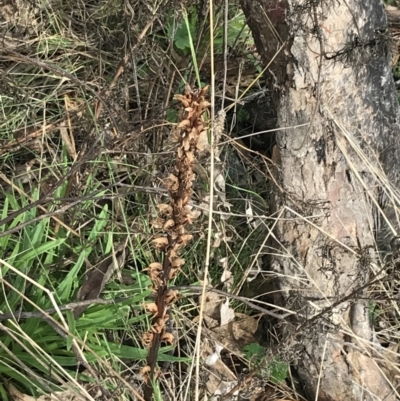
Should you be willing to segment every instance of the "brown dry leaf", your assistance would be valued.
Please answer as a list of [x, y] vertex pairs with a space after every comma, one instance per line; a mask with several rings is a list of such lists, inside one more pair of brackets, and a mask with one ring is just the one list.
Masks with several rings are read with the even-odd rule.
[[[76, 299], [78, 301], [97, 299], [103, 290], [104, 287], [111, 277], [114, 271], [119, 269], [124, 263], [126, 254], [125, 249], [126, 249], [125, 244], [122, 244], [116, 248], [115, 254], [109, 256], [88, 271], [84, 282], [78, 291]], [[76, 320], [81, 316], [88, 307], [89, 306], [79, 306], [72, 311]]]
[[[209, 194], [205, 194], [201, 201], [199, 205], [199, 210], [206, 216], [208, 216], [210, 208], [210, 196]], [[213, 210], [217, 210], [218, 208], [218, 202], [217, 204], [218, 199], [217, 195], [214, 195], [212, 202], [213, 202]], [[225, 220], [227, 215], [223, 215], [223, 214], [218, 217]]]
[[115, 216], [118, 222], [123, 217], [126, 209], [126, 188], [124, 187], [116, 187], [116, 192], [118, 195], [116, 200], [113, 204], [115, 212]]
[[239, 313], [235, 313], [236, 321], [235, 321], [223, 326], [215, 327], [211, 330], [213, 334], [214, 339], [220, 343], [229, 350], [238, 354], [241, 354], [244, 346], [257, 341], [255, 335], [258, 326], [258, 322], [255, 318]]
[[201, 346], [201, 351], [202, 357], [209, 368], [211, 372], [216, 372], [218, 377], [223, 377], [230, 380], [235, 380], [236, 378], [235, 374], [224, 364], [220, 358], [220, 354], [223, 349], [221, 345], [217, 343], [212, 348], [207, 339], [205, 339]]
[[[206, 291], [205, 297], [204, 312], [204, 317], [203, 315], [204, 320], [207, 325], [207, 327], [214, 328], [219, 326], [220, 310], [220, 306], [223, 301], [223, 297], [220, 295], [211, 291]], [[199, 298], [199, 305], [202, 301], [201, 295]], [[194, 322], [198, 321], [199, 317], [194, 318]]]
[[[237, 378], [233, 372], [226, 366], [220, 358], [219, 354], [222, 349], [223, 348], [216, 343], [214, 351], [206, 339], [201, 346], [202, 358], [205, 360], [208, 367], [207, 370], [209, 373], [206, 384], [206, 387], [209, 394], [214, 395], [223, 395], [227, 394], [227, 381], [235, 385], [237, 384]], [[228, 384], [229, 390], [235, 386]]]
[[[206, 384], [207, 391], [214, 396], [213, 397], [212, 400], [220, 399], [220, 397], [228, 394], [238, 384], [238, 380], [230, 381], [226, 381], [222, 380], [219, 376], [211, 374]], [[239, 389], [232, 394], [232, 398], [227, 399], [229, 400], [236, 399], [239, 392]]]
[[245, 211], [247, 218], [246, 216], [247, 224], [249, 225], [254, 229], [255, 229], [260, 225], [262, 224], [262, 220], [256, 215], [255, 217], [254, 214], [251, 202], [250, 202], [246, 200], [246, 206], [247, 204], [246, 211]]
[[347, 354], [347, 359], [349, 362], [350, 368], [356, 381], [361, 385], [365, 385], [366, 389], [371, 388], [385, 388], [385, 378], [380, 372], [380, 368], [378, 368], [375, 360], [357, 350], [353, 350]]

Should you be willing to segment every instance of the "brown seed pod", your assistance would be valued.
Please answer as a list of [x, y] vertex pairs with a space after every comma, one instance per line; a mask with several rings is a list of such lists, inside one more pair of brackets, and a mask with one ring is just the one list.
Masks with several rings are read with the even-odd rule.
[[156, 304], [157, 303], [148, 303], [144, 305], [146, 312], [152, 314], [154, 318], [158, 313], [158, 308]]
[[177, 300], [178, 300], [179, 296], [179, 291], [175, 290], [173, 290], [169, 289], [166, 294], [165, 297], [165, 303], [169, 305]]
[[153, 332], [156, 333], [160, 334], [163, 332], [166, 322], [169, 318], [169, 315], [165, 315], [165, 316], [161, 318], [157, 318], [155, 322], [153, 323], [152, 328]]
[[149, 374], [151, 373], [151, 368], [148, 364], [140, 369], [140, 374], [143, 378], [146, 384], [149, 378]]
[[144, 333], [143, 333], [142, 337], [142, 341], [144, 345], [146, 348], [150, 347], [151, 344], [154, 338], [154, 333], [149, 331]]
[[167, 247], [169, 242], [167, 237], [158, 237], [152, 241], [155, 247], [159, 250], [163, 250]]
[[167, 204], [158, 204], [157, 207], [161, 215], [165, 215], [169, 216], [172, 215], [173, 211], [173, 209], [171, 205]]
[[171, 345], [174, 343], [175, 339], [172, 333], [166, 332], [164, 332], [161, 337], [161, 341], [164, 342], [165, 342]]
[[163, 228], [167, 231], [168, 230], [172, 229], [175, 225], [175, 221], [172, 219], [170, 219], [166, 221]]

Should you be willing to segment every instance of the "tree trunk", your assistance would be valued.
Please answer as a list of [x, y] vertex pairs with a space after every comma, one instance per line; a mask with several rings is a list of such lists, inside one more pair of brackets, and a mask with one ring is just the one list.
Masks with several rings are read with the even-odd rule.
[[288, 127], [277, 132], [273, 160], [277, 163], [273, 207], [281, 215], [275, 227], [276, 250], [272, 256], [272, 268], [277, 275], [283, 306], [295, 312], [297, 317], [286, 325], [284, 330], [300, 353], [295, 367], [310, 399], [314, 400], [318, 391], [318, 400], [396, 400], [396, 392], [382, 360], [381, 347], [373, 342], [373, 333], [369, 319], [367, 293], [368, 284], [375, 276], [377, 258], [375, 236], [375, 217], [388, 181], [398, 187], [400, 167], [399, 127], [400, 115], [390, 65], [390, 45], [385, 12], [379, 0], [240, 0], [264, 65], [268, 64], [284, 41], [286, 45], [271, 67], [271, 88], [274, 92], [279, 128]]

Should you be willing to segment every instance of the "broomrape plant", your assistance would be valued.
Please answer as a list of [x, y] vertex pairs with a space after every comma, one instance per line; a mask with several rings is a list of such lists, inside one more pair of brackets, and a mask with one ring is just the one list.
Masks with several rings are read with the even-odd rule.
[[188, 234], [186, 226], [192, 223], [195, 217], [190, 204], [193, 183], [195, 176], [193, 169], [193, 163], [199, 151], [202, 151], [207, 143], [207, 132], [204, 119], [204, 113], [210, 105], [205, 99], [207, 88], [192, 90], [187, 84], [184, 95], [176, 95], [175, 99], [180, 101], [184, 109], [177, 127], [172, 133], [173, 139], [176, 143], [176, 162], [172, 171], [164, 182], [169, 194], [170, 204], [159, 204], [158, 209], [163, 228], [159, 235], [153, 241], [153, 245], [163, 255], [162, 262], [156, 262], [149, 265], [146, 269], [152, 282], [152, 287], [157, 296], [155, 302], [146, 305], [146, 310], [153, 315], [151, 330], [143, 334], [142, 340], [149, 350], [147, 358], [147, 365], [141, 369], [146, 385], [144, 393], [145, 400], [151, 400], [153, 392], [153, 383], [158, 374], [157, 368], [158, 350], [161, 343], [173, 344], [174, 338], [172, 334], [168, 331], [166, 322], [170, 319], [169, 310], [170, 305], [178, 298], [178, 292], [168, 288], [169, 283], [178, 273], [186, 261], [180, 257], [183, 248], [192, 240], [192, 235]]

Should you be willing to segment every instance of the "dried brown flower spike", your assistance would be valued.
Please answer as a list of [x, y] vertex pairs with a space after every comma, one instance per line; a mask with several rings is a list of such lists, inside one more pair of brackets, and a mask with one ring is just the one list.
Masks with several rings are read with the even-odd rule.
[[142, 340], [149, 349], [147, 364], [142, 370], [145, 381], [144, 398], [148, 401], [152, 399], [153, 391], [151, 381], [156, 378], [157, 355], [161, 342], [173, 343], [173, 335], [166, 330], [166, 322], [169, 318], [167, 311], [169, 305], [177, 300], [179, 295], [176, 291], [168, 290], [168, 284], [179, 272], [185, 261], [179, 257], [182, 250], [191, 240], [192, 236], [185, 231], [185, 226], [191, 223], [195, 217], [188, 204], [192, 194], [192, 188], [195, 177], [193, 170], [193, 164], [198, 152], [203, 150], [207, 143], [207, 131], [203, 115], [211, 104], [204, 99], [208, 87], [196, 90], [192, 90], [187, 84], [184, 95], [175, 95], [174, 99], [179, 100], [184, 108], [180, 120], [172, 134], [173, 138], [176, 143], [176, 161], [173, 170], [164, 182], [169, 194], [170, 200], [169, 204], [158, 204], [160, 225], [165, 233], [152, 240], [155, 249], [164, 253], [163, 263], [152, 263], [146, 270], [151, 278], [153, 285], [153, 291], [157, 294], [155, 303], [146, 305], [147, 311], [152, 314], [152, 327], [150, 332], [144, 333]]

